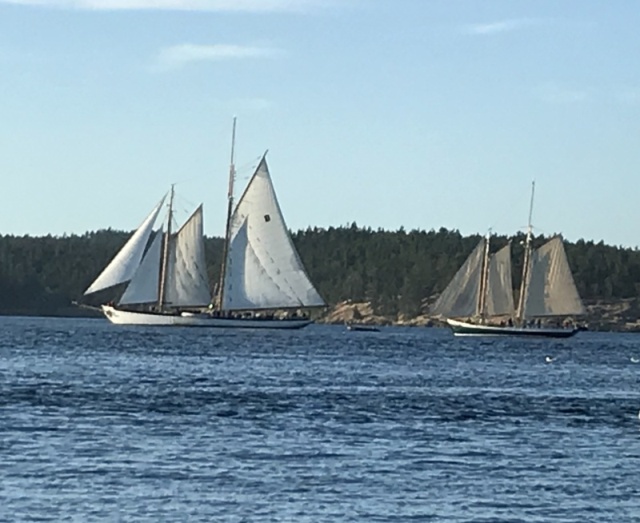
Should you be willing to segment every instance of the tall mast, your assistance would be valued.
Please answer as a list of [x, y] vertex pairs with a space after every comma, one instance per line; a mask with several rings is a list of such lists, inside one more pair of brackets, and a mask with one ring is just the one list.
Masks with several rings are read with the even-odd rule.
[[490, 229], [486, 236], [481, 275], [478, 298], [477, 311], [479, 312], [482, 323], [484, 323], [486, 314], [486, 298], [488, 290], [489, 261], [490, 243], [490, 238], [491, 232]]
[[233, 117], [233, 122], [231, 147], [228, 192], [228, 202], [224, 244], [219, 284], [218, 286], [217, 309], [222, 311], [224, 294], [224, 285], [227, 266], [227, 261], [229, 246], [229, 241], [231, 221], [233, 210], [233, 200], [235, 176], [236, 173], [234, 161], [235, 151], [236, 124], [237, 117]]
[[174, 183], [171, 187], [167, 223], [162, 256], [159, 289], [158, 307], [161, 311], [164, 308], [166, 287], [169, 250], [169, 246], [172, 230], [171, 231], [173, 210], [174, 188]]
[[530, 202], [528, 225], [525, 243], [522, 276], [516, 316], [516, 320], [521, 323], [524, 319], [524, 311], [525, 299], [528, 289], [528, 282], [530, 270], [531, 247], [532, 233], [532, 217], [535, 187], [535, 181], [532, 181], [531, 197]]

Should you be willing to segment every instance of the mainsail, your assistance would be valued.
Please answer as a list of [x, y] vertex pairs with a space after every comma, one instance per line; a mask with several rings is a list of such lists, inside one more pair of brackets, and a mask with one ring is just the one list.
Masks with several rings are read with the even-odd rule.
[[168, 305], [177, 307], [196, 306], [205, 306], [212, 302], [209, 287], [204, 249], [203, 224], [203, 217], [202, 206], [200, 206], [185, 223], [175, 236], [171, 240], [169, 251], [167, 282], [165, 301]]
[[442, 293], [431, 309], [431, 313], [435, 315], [442, 315], [446, 317], [467, 317], [476, 316], [478, 312], [478, 297], [480, 290], [484, 252], [486, 239], [483, 237]]
[[153, 229], [154, 224], [166, 197], [164, 196], [142, 223], [124, 246], [116, 255], [84, 293], [85, 295], [100, 291], [130, 280], [138, 268]]
[[263, 157], [235, 209], [230, 221], [228, 235], [228, 248], [223, 285], [223, 295], [222, 310], [249, 310], [324, 306], [325, 303], [309, 279], [291, 239], [277, 200], [265, 157]]
[[[483, 237], [430, 310], [432, 314], [445, 316], [450, 318], [475, 317], [479, 316], [488, 317], [512, 314], [514, 309], [511, 273], [510, 244], [507, 245], [489, 257], [488, 266], [485, 273], [483, 268], [488, 239]], [[484, 288], [484, 299], [480, 300], [480, 291]], [[482, 285], [482, 279], [486, 277], [486, 286]]]
[[491, 255], [488, 268], [486, 301], [485, 316], [513, 315], [514, 311], [514, 304], [512, 284], [511, 259], [511, 253], [510, 244], [507, 245], [492, 255]]
[[579, 295], [567, 260], [561, 236], [556, 236], [532, 253], [530, 264], [529, 277], [525, 287], [524, 312], [524, 318], [551, 316], [560, 316], [583, 315], [585, 311]]

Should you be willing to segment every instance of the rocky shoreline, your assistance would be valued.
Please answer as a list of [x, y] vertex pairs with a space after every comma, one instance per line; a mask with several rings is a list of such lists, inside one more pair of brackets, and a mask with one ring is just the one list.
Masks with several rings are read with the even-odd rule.
[[[339, 324], [356, 323], [366, 325], [384, 326], [393, 325], [399, 326], [430, 327], [442, 326], [442, 322], [426, 313], [412, 317], [401, 315], [394, 317], [377, 314], [370, 302], [355, 302], [348, 300], [339, 303], [332, 307], [322, 318], [318, 319], [316, 323], [333, 324]], [[609, 302], [601, 300], [591, 303], [586, 303], [587, 315], [580, 320], [590, 331], [640, 332], [640, 299], [634, 299], [618, 300]]]
[[[352, 323], [375, 326], [441, 327], [445, 325], [438, 319], [428, 314], [422, 314], [415, 316], [400, 315], [396, 316], [383, 315], [376, 312], [371, 302], [355, 302], [351, 300], [347, 300], [330, 307], [327, 311], [320, 316], [314, 318], [317, 324], [337, 324], [342, 325]], [[640, 299], [635, 298], [621, 300], [609, 301], [600, 300], [585, 304], [587, 311], [586, 317], [580, 319], [580, 323], [584, 325], [591, 331], [626, 332], [640, 332]], [[81, 317], [94, 318], [103, 318], [102, 313], [95, 311], [89, 311], [73, 307], [66, 307], [61, 309], [36, 311], [32, 310], [0, 310], [0, 315], [15, 316]]]

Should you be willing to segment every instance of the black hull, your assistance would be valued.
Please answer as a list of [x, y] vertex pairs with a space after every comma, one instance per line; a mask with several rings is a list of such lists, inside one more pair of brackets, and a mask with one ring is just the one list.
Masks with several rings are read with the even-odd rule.
[[580, 329], [556, 328], [534, 327], [527, 328], [525, 327], [506, 327], [487, 325], [478, 325], [470, 323], [453, 320], [446, 320], [449, 326], [455, 336], [485, 336], [508, 337], [548, 338], [569, 338], [577, 333]]
[[353, 331], [374, 332], [378, 332], [381, 330], [378, 328], [373, 326], [363, 325], [347, 325], [347, 330]]

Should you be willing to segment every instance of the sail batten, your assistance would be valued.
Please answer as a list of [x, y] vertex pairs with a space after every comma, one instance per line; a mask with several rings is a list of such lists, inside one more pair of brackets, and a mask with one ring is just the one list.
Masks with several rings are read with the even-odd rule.
[[142, 223], [131, 237], [84, 293], [86, 295], [100, 291], [131, 280], [132, 279], [140, 264], [153, 229], [153, 227], [166, 196], [164, 196]]
[[326, 305], [309, 279], [291, 239], [278, 203], [266, 161], [263, 157], [255, 172], [233, 212], [229, 226], [228, 249], [223, 283], [224, 287], [222, 309], [227, 310], [247, 310], [314, 307]]
[[577, 290], [565, 252], [562, 237], [556, 236], [532, 253], [529, 274], [524, 301], [524, 318], [552, 316], [563, 316], [584, 315], [585, 309]]

